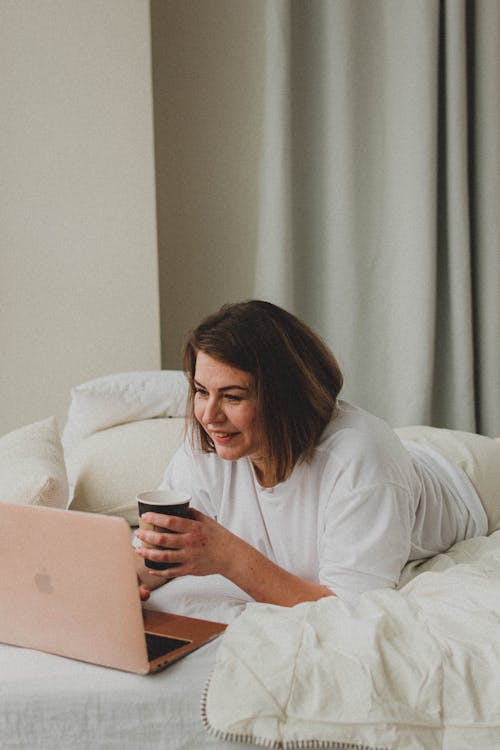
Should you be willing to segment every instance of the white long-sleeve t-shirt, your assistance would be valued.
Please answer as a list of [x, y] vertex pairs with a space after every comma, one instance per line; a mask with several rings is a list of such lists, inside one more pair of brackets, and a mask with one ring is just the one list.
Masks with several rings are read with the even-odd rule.
[[335, 415], [324, 431], [311, 460], [299, 462], [287, 480], [271, 488], [263, 488], [259, 483], [249, 457], [229, 461], [191, 447], [189, 440], [178, 450], [166, 470], [161, 487], [190, 492], [193, 507], [213, 518], [286, 570], [302, 578], [325, 585], [341, 598], [355, 605], [363, 592], [372, 589], [396, 586], [406, 561], [429, 557], [450, 548], [455, 542], [487, 533], [487, 519], [474, 487], [463, 471], [429, 448], [411, 443], [402, 443], [392, 429], [379, 418], [340, 400]]

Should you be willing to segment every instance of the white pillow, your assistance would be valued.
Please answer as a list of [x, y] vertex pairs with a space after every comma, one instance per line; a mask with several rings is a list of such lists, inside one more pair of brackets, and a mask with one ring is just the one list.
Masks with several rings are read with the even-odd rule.
[[462, 469], [467, 475], [476, 489], [488, 517], [488, 535], [500, 529], [500, 504], [498, 499], [500, 483], [500, 445], [495, 439], [474, 433], [419, 425], [397, 428], [395, 431], [402, 440], [426, 444], [433, 448]]
[[67, 422], [63, 431], [62, 442], [66, 456], [70, 455], [80, 440], [100, 430], [129, 422], [159, 417], [177, 417], [185, 415], [188, 390], [187, 378], [182, 371], [161, 370], [159, 371], [129, 372], [100, 377], [80, 384], [72, 389]]
[[123, 516], [131, 525], [138, 525], [138, 517], [136, 496], [139, 492], [155, 489], [160, 485], [167, 464], [182, 441], [184, 432], [184, 418], [157, 418], [148, 420], [141, 420], [99, 431], [83, 439], [67, 459], [69, 481], [74, 490], [70, 508], [75, 510]]
[[58, 508], [66, 508], [68, 501], [68, 482], [62, 446], [55, 417], [50, 418], [16, 429], [0, 438], [0, 501], [21, 504], [41, 505]]

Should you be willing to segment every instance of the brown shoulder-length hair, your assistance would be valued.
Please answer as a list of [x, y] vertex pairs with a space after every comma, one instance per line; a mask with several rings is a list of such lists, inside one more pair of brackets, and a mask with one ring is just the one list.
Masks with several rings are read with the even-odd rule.
[[201, 351], [214, 358], [253, 375], [255, 380], [258, 414], [263, 434], [263, 453], [276, 483], [286, 480], [298, 460], [309, 460], [326, 425], [332, 417], [343, 382], [343, 377], [335, 357], [319, 337], [305, 324], [292, 314], [271, 303], [258, 300], [224, 305], [219, 311], [203, 320], [186, 338], [183, 353], [183, 365], [190, 381], [190, 390], [187, 415], [193, 426], [194, 437], [205, 452], [215, 452], [214, 444], [194, 416], [194, 379], [197, 353]]

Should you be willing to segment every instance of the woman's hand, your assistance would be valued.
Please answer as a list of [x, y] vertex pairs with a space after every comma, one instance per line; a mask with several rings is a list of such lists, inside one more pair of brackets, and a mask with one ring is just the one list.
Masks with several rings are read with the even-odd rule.
[[[185, 575], [203, 576], [215, 573], [226, 574], [228, 565], [234, 550], [242, 541], [214, 520], [198, 511], [190, 509], [190, 518], [170, 516], [150, 512], [142, 515], [142, 520], [145, 524], [159, 527], [161, 531], [139, 528], [134, 535], [143, 542], [143, 546], [135, 548], [136, 553], [142, 558], [157, 562], [170, 563], [176, 566], [162, 570], [148, 569], [151, 574], [165, 578], [172, 578]], [[154, 545], [154, 549], [144, 545]]]

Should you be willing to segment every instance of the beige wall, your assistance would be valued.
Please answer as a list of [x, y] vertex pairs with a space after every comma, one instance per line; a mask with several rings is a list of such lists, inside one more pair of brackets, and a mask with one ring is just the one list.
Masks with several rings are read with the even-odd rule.
[[0, 172], [2, 203], [0, 233], [0, 433], [51, 414], [64, 422], [71, 386], [85, 379], [111, 372], [160, 367], [160, 355], [150, 60], [149, 2], [141, 0], [2, 0], [0, 11], [0, 105], [1, 109]]
[[163, 363], [164, 367], [179, 367], [181, 342], [186, 330], [223, 303], [250, 297], [253, 293], [257, 222], [257, 203], [264, 45], [264, 0], [152, 0], [152, 34], [157, 182], [157, 198]]

